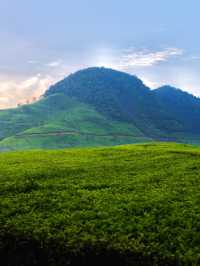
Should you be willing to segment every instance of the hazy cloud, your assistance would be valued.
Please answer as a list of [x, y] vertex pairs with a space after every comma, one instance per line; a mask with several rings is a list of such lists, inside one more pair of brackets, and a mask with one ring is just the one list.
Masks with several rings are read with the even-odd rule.
[[48, 76], [42, 76], [39, 74], [37, 75], [24, 80], [19, 81], [15, 80], [9, 81], [4, 80], [0, 80], [0, 107], [1, 109], [9, 107], [14, 107], [18, 104], [23, 104], [27, 102], [27, 101], [31, 101], [35, 96], [37, 98], [42, 95], [47, 88], [55, 81], [52, 77]]
[[62, 63], [62, 61], [60, 60], [55, 60], [57, 61], [53, 61], [46, 64], [46, 66], [54, 68], [55, 67], [57, 67], [61, 65]]
[[147, 50], [139, 51], [125, 51], [125, 53], [121, 55], [119, 66], [120, 68], [137, 67], [147, 67], [152, 66], [161, 62], [163, 62], [168, 61], [171, 57], [183, 55], [183, 51], [182, 49], [174, 48], [167, 48], [167, 49], [160, 51], [151, 52]]
[[35, 60], [30, 60], [26, 63], [33, 65], [40, 63], [39, 62]]
[[149, 50], [147, 49], [143, 49], [139, 50], [134, 48], [130, 48], [123, 50], [101, 49], [97, 50], [92, 61], [93, 65], [109, 67], [116, 69], [127, 71], [130, 69], [142, 68], [149, 67], [160, 64], [161, 63], [170, 61], [171, 59], [175, 57], [179, 57], [183, 55], [184, 51], [181, 49], [173, 47], [174, 48], [166, 48], [162, 50], [154, 51]]

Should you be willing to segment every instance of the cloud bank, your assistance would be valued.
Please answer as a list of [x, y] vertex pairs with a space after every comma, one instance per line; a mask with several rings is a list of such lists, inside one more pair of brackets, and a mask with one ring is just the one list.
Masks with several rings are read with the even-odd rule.
[[10, 81], [2, 80], [0, 82], [0, 109], [4, 109], [10, 107], [16, 107], [16, 105], [20, 104], [24, 104], [27, 102], [31, 102], [35, 98], [37, 98], [41, 96], [44, 92], [54, 81], [53, 77], [47, 76], [42, 76], [39, 74], [37, 75], [21, 81], [14, 80]]
[[160, 51], [151, 52], [147, 50], [139, 51], [128, 51], [123, 54], [120, 59], [119, 67], [121, 68], [136, 67], [147, 67], [152, 66], [161, 62], [163, 62], [168, 61], [171, 57], [183, 55], [183, 50], [176, 48], [167, 48], [167, 49]]

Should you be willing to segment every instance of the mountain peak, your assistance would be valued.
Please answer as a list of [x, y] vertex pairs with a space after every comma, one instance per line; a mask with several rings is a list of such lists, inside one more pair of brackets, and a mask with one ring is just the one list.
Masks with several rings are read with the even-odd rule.
[[[0, 136], [3, 139], [0, 144], [0, 149], [12, 147], [14, 142], [17, 148], [21, 145], [23, 148], [25, 143], [28, 148], [31, 142], [34, 147], [62, 147], [84, 145], [99, 145], [118, 144], [150, 140], [160, 140], [187, 141], [195, 143], [200, 143], [200, 126], [198, 122], [200, 115], [200, 99], [178, 89], [167, 85], [155, 90], [151, 90], [143, 84], [143, 82], [135, 76], [108, 68], [100, 67], [91, 67], [76, 72], [54, 85], [45, 93], [45, 97], [41, 100], [31, 105], [23, 106], [14, 110], [6, 111], [2, 111], [0, 125], [1, 129]], [[29, 139], [34, 139], [33, 143]]]
[[172, 98], [177, 99], [181, 97], [183, 97], [185, 99], [191, 99], [199, 101], [200, 99], [192, 94], [189, 93], [178, 88], [169, 85], [165, 85], [163, 86], [158, 88], [154, 90], [154, 93], [162, 97], [168, 98], [168, 97]]
[[127, 87], [127, 84], [129, 84], [129, 88], [139, 87], [146, 87], [143, 83], [138, 77], [116, 70], [110, 68], [100, 67], [88, 67], [90, 68], [83, 69], [71, 74], [67, 77], [56, 84], [52, 86], [46, 91], [45, 96], [56, 93], [67, 93], [72, 90], [75, 93], [80, 90], [80, 87], [85, 89], [90, 87], [91, 92], [96, 89], [100, 89], [101, 91], [105, 89], [109, 90], [111, 87], [114, 88], [113, 92], [123, 88]]

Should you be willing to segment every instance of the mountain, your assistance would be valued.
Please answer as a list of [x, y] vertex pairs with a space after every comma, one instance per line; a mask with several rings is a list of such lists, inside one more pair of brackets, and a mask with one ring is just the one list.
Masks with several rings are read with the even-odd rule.
[[198, 134], [200, 131], [200, 123], [198, 123], [198, 121], [200, 117], [200, 99], [186, 92], [184, 92], [179, 89], [174, 88], [170, 86], [164, 86], [154, 91], [155, 94], [158, 99], [167, 112], [176, 119], [181, 122], [182, 126], [183, 129], [189, 132], [193, 132]]
[[33, 104], [21, 106], [15, 109], [0, 110], [0, 150], [38, 148], [61, 148], [75, 146], [113, 145], [119, 144], [145, 142], [155, 140], [159, 140], [185, 142], [199, 144], [200, 142], [200, 126], [197, 121], [200, 116], [200, 99], [178, 89], [169, 86], [165, 86], [155, 90], [150, 90], [141, 80], [134, 76], [121, 72], [110, 69], [93, 67], [79, 71], [69, 76], [48, 89], [41, 100]]

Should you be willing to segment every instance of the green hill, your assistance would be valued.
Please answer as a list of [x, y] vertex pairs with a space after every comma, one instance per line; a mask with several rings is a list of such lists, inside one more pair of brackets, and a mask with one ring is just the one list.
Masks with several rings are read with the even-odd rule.
[[177, 144], [153, 144], [121, 146], [109, 148], [71, 149], [56, 151], [37, 151], [0, 153], [0, 257], [4, 266], [17, 266], [48, 265], [52, 266], [77, 265], [115, 265], [119, 266], [134, 265], [199, 265], [200, 261], [199, 247], [200, 239], [200, 211], [199, 207], [200, 201], [199, 193], [200, 187], [200, 149], [195, 147]]
[[1, 133], [0, 150], [19, 149], [42, 148], [63, 148], [73, 146], [84, 146], [107, 145], [126, 143], [144, 142], [149, 140], [139, 129], [132, 124], [108, 118], [94, 109], [93, 107], [87, 104], [79, 102], [77, 100], [61, 94], [54, 94], [56, 95], [49, 96], [32, 105], [27, 105], [16, 109], [12, 109], [0, 112]]
[[0, 111], [0, 150], [28, 149], [33, 148], [61, 148], [79, 146], [116, 145], [121, 144], [145, 142], [154, 140], [163, 141], [173, 141], [189, 143], [200, 144], [200, 127], [198, 121], [200, 114], [200, 99], [176, 89], [168, 86], [163, 87], [153, 91], [146, 87], [141, 80], [134, 76], [110, 69], [102, 68], [89, 68], [70, 75], [65, 79], [50, 87], [46, 92], [42, 100], [30, 105], [25, 105], [15, 109], [3, 110]]

